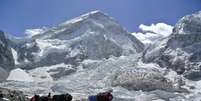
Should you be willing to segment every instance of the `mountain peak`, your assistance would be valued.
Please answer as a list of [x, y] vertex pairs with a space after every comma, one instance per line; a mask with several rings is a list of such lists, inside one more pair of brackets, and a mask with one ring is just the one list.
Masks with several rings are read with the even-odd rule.
[[23, 43], [25, 45], [20, 45], [19, 50], [21, 49], [21, 59], [17, 59], [22, 63], [26, 62], [26, 60], [30, 61], [33, 68], [35, 65], [40, 66], [44, 66], [47, 64], [54, 65], [59, 63], [68, 62], [68, 64], [73, 64], [67, 61], [71, 60], [74, 61], [74, 58], [81, 58], [77, 60], [83, 61], [81, 59], [92, 59], [96, 60], [105, 58], [109, 58], [112, 56], [118, 57], [122, 55], [137, 54], [143, 50], [144, 46], [140, 41], [130, 34], [116, 21], [112, 18], [98, 10], [97, 11], [93, 11], [80, 16], [69, 21], [67, 21], [61, 24], [51, 28], [47, 28], [44, 32], [37, 32], [38, 29], [34, 31], [32, 30], [30, 31], [38, 34], [31, 36], [28, 41]]
[[190, 15], [185, 16], [180, 20], [179, 21], [176, 25], [174, 29], [174, 34], [200, 34], [201, 30], [200, 27], [201, 29], [201, 11], [198, 12]]
[[105, 13], [103, 13], [103, 12], [99, 10], [94, 10], [96, 11], [92, 11], [88, 13], [85, 14], [89, 15], [100, 14], [105, 15]]
[[74, 23], [86, 20], [87, 19], [95, 19], [103, 17], [110, 19], [113, 19], [106, 14], [99, 10], [94, 10], [96, 11], [92, 11], [88, 13], [86, 13], [80, 16], [67, 21], [65, 21], [65, 22], [60, 24], [60, 26], [63, 26]]

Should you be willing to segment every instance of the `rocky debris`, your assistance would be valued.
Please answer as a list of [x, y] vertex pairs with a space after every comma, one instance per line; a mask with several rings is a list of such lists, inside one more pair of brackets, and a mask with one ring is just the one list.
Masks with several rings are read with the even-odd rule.
[[174, 90], [173, 83], [171, 81], [164, 77], [162, 73], [160, 73], [160, 71], [156, 69], [147, 67], [146, 68], [134, 67], [132, 68], [134, 69], [129, 69], [123, 70], [116, 74], [113, 81], [112, 82], [112, 86], [120, 86], [125, 88], [129, 90], [139, 90], [148, 91], [159, 90], [172, 91]]
[[0, 88], [0, 96], [3, 98], [0, 98], [0, 101], [30, 101], [28, 99], [22, 92], [13, 90], [13, 91], [8, 89], [2, 88]]

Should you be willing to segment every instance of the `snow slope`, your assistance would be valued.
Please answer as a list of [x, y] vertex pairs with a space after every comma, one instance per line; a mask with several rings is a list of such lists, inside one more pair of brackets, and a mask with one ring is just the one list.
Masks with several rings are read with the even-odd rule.
[[31, 30], [31, 33], [38, 33], [30, 37], [30, 39], [18, 46], [19, 57], [18, 59], [21, 64], [26, 60], [30, 62], [18, 65], [19, 68], [30, 68], [30, 69], [38, 67], [49, 66], [58, 64], [63, 63], [70, 64], [74, 65], [84, 60], [84, 59], [88, 59], [97, 60], [106, 58], [106, 59], [112, 56], [118, 57], [122, 55], [136, 54], [143, 51], [144, 46], [138, 39], [131, 35], [116, 21], [112, 18], [105, 14], [100, 11], [93, 11], [71, 20], [60, 24], [54, 27], [50, 28], [46, 28], [45, 31]]
[[7, 79], [7, 80], [18, 81], [31, 82], [33, 82], [33, 78], [27, 73], [23, 70], [18, 68], [13, 70], [12, 70], [9, 75]]

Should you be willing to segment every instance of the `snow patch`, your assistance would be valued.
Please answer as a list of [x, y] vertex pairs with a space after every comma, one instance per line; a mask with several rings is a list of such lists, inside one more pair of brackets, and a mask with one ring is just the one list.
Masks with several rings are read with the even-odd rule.
[[65, 50], [67, 46], [65, 44], [64, 45], [62, 41], [57, 39], [53, 40], [41, 40], [37, 39], [36, 42], [38, 46], [40, 49], [40, 51], [38, 55], [39, 57], [46, 56], [46, 54], [47, 54], [51, 51], [58, 51], [61, 50], [59, 51]]
[[44, 30], [47, 28], [44, 28], [40, 29], [26, 29], [25, 31], [25, 35], [26, 33], [27, 37], [33, 37], [34, 36], [42, 33], [46, 31]]
[[82, 21], [87, 18], [91, 15], [101, 12], [98, 10], [95, 11], [93, 11], [89, 13], [84, 14], [79, 17], [77, 17], [73, 19], [67, 21], [59, 25], [64, 26], [70, 24], [71, 24]]
[[49, 81], [49, 82], [53, 81], [53, 77], [52, 79], [51, 74], [54, 74], [56, 72], [50, 72], [51, 69], [56, 69], [62, 67], [68, 69], [72, 69], [72, 66], [71, 65], [67, 65], [63, 63], [54, 65], [51, 66], [39, 67], [35, 69], [29, 71], [29, 74], [33, 77], [34, 81], [43, 82]]
[[31, 76], [26, 72], [23, 70], [19, 68], [12, 70], [9, 75], [7, 79], [7, 80], [16, 81], [20, 81], [29, 82], [33, 82], [33, 80]]
[[15, 64], [16, 65], [20, 64], [19, 63], [17, 59], [18, 59], [18, 55], [15, 49], [11, 48], [11, 52], [12, 52]]
[[74, 49], [70, 52], [69, 56], [72, 57], [74, 57], [82, 52], [78, 49]]

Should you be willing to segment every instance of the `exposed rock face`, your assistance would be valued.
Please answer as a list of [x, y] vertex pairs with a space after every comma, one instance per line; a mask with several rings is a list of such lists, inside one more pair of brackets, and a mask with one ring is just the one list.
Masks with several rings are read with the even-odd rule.
[[7, 71], [0, 67], [0, 82], [3, 81], [5, 81], [7, 78], [9, 74]]
[[6, 70], [11, 70], [14, 66], [14, 62], [10, 47], [8, 46], [7, 39], [6, 39], [4, 34], [1, 30], [0, 33], [0, 67], [4, 68]]
[[[195, 80], [200, 79], [201, 75], [201, 26], [201, 12], [197, 12], [199, 13], [188, 15], [182, 18], [176, 25], [173, 30], [173, 32], [171, 36], [167, 39], [163, 40], [164, 43], [156, 43], [155, 46], [151, 46], [146, 52], [144, 56], [144, 61], [147, 62], [157, 62], [161, 67], [165, 67], [170, 68], [174, 70], [178, 73], [180, 74], [184, 74], [185, 77], [189, 79]], [[154, 56], [150, 54], [155, 54], [153, 53], [158, 53]]]
[[36, 35], [33, 36], [26, 42], [20, 44], [17, 50], [18, 52], [18, 61], [23, 64], [18, 67], [25, 68], [31, 68], [43, 66], [48, 66], [61, 63], [71, 64], [75, 65], [84, 59], [95, 59], [93, 60], [108, 58], [111, 56], [115, 56], [118, 57], [122, 55], [136, 54], [143, 51], [144, 45], [140, 41], [130, 34], [117, 23], [114, 19], [99, 11], [95, 11], [81, 16], [72, 20], [65, 22], [54, 27], [45, 29]]

